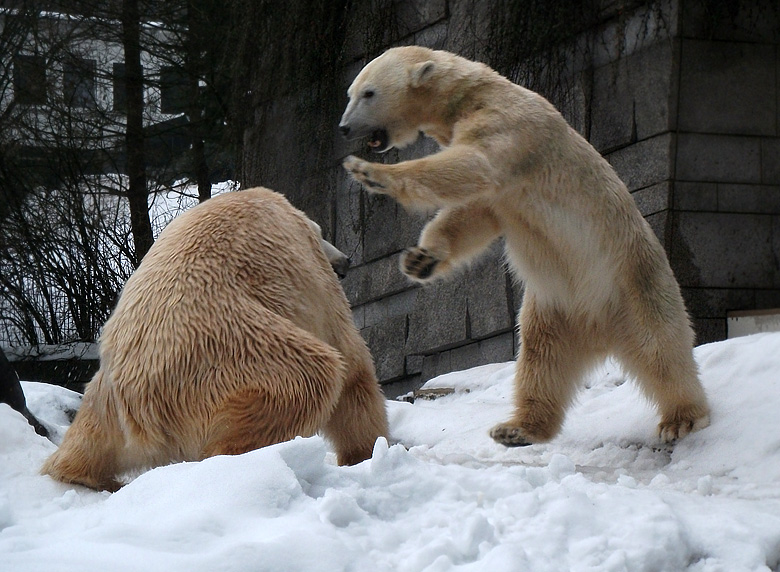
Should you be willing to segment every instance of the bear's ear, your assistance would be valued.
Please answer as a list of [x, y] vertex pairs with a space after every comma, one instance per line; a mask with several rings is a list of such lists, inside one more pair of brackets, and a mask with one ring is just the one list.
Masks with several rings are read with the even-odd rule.
[[412, 68], [410, 73], [411, 77], [411, 87], [418, 87], [424, 84], [430, 78], [435, 67], [435, 63], [432, 61], [427, 61], [421, 63], [415, 64]]

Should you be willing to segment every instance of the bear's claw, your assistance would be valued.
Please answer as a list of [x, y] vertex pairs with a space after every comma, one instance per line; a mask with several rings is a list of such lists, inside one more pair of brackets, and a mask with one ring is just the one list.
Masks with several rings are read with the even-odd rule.
[[532, 443], [525, 438], [521, 428], [509, 424], [504, 423], [497, 425], [490, 430], [490, 436], [497, 442], [507, 447], [519, 447], [531, 445]]
[[405, 250], [401, 262], [402, 271], [408, 276], [415, 279], [422, 280], [429, 278], [433, 273], [440, 261], [437, 257], [433, 256], [426, 248], [413, 247]]
[[354, 179], [372, 190], [382, 190], [386, 188], [384, 184], [377, 182], [372, 176], [373, 169], [370, 163], [353, 156], [348, 156], [341, 165], [350, 173]]
[[363, 173], [363, 174], [366, 178], [363, 182], [363, 184], [373, 189], [383, 189], [386, 187], [385, 186], [379, 183], [368, 178], [368, 173]]

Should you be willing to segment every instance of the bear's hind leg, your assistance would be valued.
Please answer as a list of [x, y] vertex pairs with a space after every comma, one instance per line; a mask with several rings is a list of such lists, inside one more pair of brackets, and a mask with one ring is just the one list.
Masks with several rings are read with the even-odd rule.
[[324, 429], [325, 434], [333, 443], [337, 453], [338, 463], [342, 465], [354, 465], [371, 457], [376, 439], [381, 436], [388, 437], [388, 424], [384, 397], [378, 385], [371, 361], [370, 355], [366, 354], [366, 359], [350, 371], [345, 386], [334, 411]]
[[658, 434], [663, 442], [673, 442], [696, 430], [709, 426], [709, 409], [705, 393], [698, 376], [698, 369], [693, 357], [690, 345], [677, 338], [664, 345], [647, 335], [642, 344], [638, 344], [631, 350], [626, 348], [617, 356], [628, 372], [635, 377], [645, 395], [657, 405], [661, 418], [658, 428]]
[[[118, 451], [122, 448], [123, 438], [114, 420], [109, 418], [108, 403], [97, 405], [96, 400], [101, 398], [88, 388], [74, 421], [67, 431], [60, 446], [45, 462], [41, 469], [41, 473], [63, 482], [83, 485], [98, 490], [117, 491], [121, 486], [116, 476], [122, 472], [118, 459]], [[97, 380], [93, 380], [90, 384], [95, 384]], [[96, 377], [103, 374], [99, 371]], [[104, 414], [98, 415], [101, 410]]]
[[237, 388], [229, 393], [218, 406], [210, 421], [202, 451], [202, 458], [224, 454], [239, 454], [301, 436], [307, 437], [315, 434], [325, 423], [331, 414], [344, 384], [345, 368], [341, 354], [334, 348], [295, 326], [285, 319], [264, 311], [264, 322], [277, 338], [271, 343], [259, 349], [254, 359], [243, 365], [244, 380]]
[[521, 446], [548, 441], [557, 435], [562, 425], [566, 411], [576, 392], [580, 378], [595, 362], [598, 356], [596, 352], [584, 345], [582, 332], [572, 328], [573, 320], [567, 319], [566, 315], [555, 309], [539, 311], [531, 293], [526, 291], [520, 317], [521, 333], [521, 343], [515, 378], [515, 413], [509, 421], [495, 426], [490, 432], [491, 438], [508, 447]]
[[290, 440], [298, 436], [309, 437], [317, 432], [317, 421], [322, 419], [321, 414], [301, 401], [280, 397], [277, 393], [263, 388], [244, 388], [235, 392], [225, 399], [211, 422], [201, 457], [206, 458], [219, 455], [236, 455], [274, 444]]

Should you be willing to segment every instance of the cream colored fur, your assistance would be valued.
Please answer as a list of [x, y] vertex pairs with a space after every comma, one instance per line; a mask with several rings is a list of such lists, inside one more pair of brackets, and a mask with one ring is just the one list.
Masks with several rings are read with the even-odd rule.
[[510, 446], [549, 440], [557, 434], [583, 374], [609, 353], [617, 357], [660, 411], [659, 435], [670, 442], [708, 424], [709, 409], [692, 354], [694, 337], [678, 286], [659, 241], [636, 207], [632, 197], [606, 160], [564, 120], [558, 111], [540, 95], [516, 85], [484, 65], [444, 52], [411, 46], [391, 49], [367, 65], [348, 88], [350, 100], [341, 122], [342, 133], [355, 137], [368, 135], [381, 150], [376, 133], [386, 132], [386, 148], [408, 144], [421, 130], [442, 145], [440, 153], [396, 164], [371, 163], [351, 156], [343, 166], [370, 191], [389, 195], [408, 207], [438, 207], [438, 214], [423, 230], [418, 246], [408, 249], [402, 259], [402, 269], [410, 278], [424, 282], [443, 276], [475, 257], [497, 238], [504, 237], [508, 259], [515, 275], [525, 283], [524, 301], [519, 316], [521, 343], [516, 376], [515, 416], [492, 430], [493, 439]]
[[388, 435], [385, 406], [368, 349], [353, 324], [349, 304], [323, 252], [318, 228], [279, 194], [260, 188], [218, 196], [180, 215], [164, 231], [124, 288], [117, 306], [104, 327], [100, 342], [100, 369], [86, 389], [83, 404], [59, 449], [48, 459], [41, 471], [57, 479], [100, 489], [117, 490], [121, 473], [180, 461], [194, 461], [218, 454], [236, 454], [321, 430], [334, 443], [340, 464], [353, 464], [370, 457], [376, 437]]

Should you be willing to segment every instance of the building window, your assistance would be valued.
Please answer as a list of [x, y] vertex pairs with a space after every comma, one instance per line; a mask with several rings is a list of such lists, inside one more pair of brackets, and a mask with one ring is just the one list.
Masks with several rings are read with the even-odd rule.
[[96, 61], [91, 59], [78, 59], [63, 64], [63, 94], [65, 104], [71, 107], [83, 108], [95, 106], [95, 87]]
[[17, 55], [14, 59], [14, 70], [13, 74], [14, 92], [14, 98], [16, 103], [31, 105], [39, 105], [47, 103], [47, 89], [45, 59], [41, 56], [27, 56]]
[[187, 111], [188, 95], [187, 90], [188, 86], [186, 74], [180, 68], [174, 67], [162, 67], [160, 73], [161, 105], [161, 113], [174, 114], [183, 113]]

